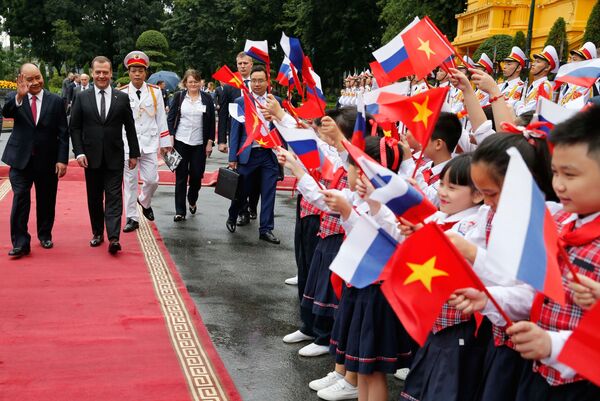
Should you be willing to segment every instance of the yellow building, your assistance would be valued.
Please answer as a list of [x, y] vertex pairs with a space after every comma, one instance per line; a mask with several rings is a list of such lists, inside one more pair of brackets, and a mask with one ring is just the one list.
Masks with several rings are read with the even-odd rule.
[[[483, 41], [492, 35], [503, 34], [514, 36], [518, 30], [527, 35], [531, 0], [468, 0], [466, 11], [456, 15], [458, 22], [457, 35], [453, 43], [459, 54], [472, 54]], [[581, 48], [583, 41], [583, 35], [587, 21], [596, 0], [536, 0], [533, 28], [532, 53], [541, 51], [551, 28], [557, 18], [561, 17], [565, 19], [569, 49]]]

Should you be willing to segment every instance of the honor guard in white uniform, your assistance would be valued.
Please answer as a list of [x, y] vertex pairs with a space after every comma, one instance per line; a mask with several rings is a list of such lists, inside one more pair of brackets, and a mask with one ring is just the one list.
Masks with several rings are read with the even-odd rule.
[[507, 103], [512, 106], [521, 99], [524, 88], [524, 83], [520, 78], [521, 71], [525, 66], [526, 57], [523, 51], [519, 47], [515, 46], [507, 57], [503, 59], [502, 68], [504, 78], [504, 82], [498, 85], [499, 88]]
[[[494, 68], [492, 60], [484, 53], [482, 53], [478, 62], [475, 64], [475, 68], [481, 70], [491, 76], [493, 76]], [[489, 105], [489, 94], [477, 88], [475, 92], [481, 106], [484, 107]]]
[[559, 68], [559, 60], [557, 52], [554, 47], [549, 45], [545, 47], [542, 53], [534, 54], [532, 64], [530, 70], [532, 76], [533, 82], [528, 86], [523, 98], [514, 104], [515, 113], [518, 117], [526, 112], [536, 110], [538, 99], [540, 97], [544, 97], [550, 100], [553, 100], [553, 88], [552, 84], [546, 76], [550, 73], [556, 73]]
[[[144, 216], [149, 220], [154, 220], [154, 215], [151, 206], [152, 197], [158, 187], [158, 158], [157, 154], [159, 147], [168, 150], [172, 147], [172, 141], [167, 126], [166, 114], [161, 89], [157, 86], [146, 83], [149, 60], [148, 56], [140, 51], [132, 51], [124, 58], [124, 64], [128, 71], [131, 82], [127, 85], [117, 88], [128, 94], [133, 115], [140, 149], [140, 157], [136, 168], [128, 169], [128, 148], [125, 146], [124, 187], [124, 199], [127, 220], [123, 232], [132, 232], [139, 227], [139, 217], [137, 204], [141, 205]], [[142, 183], [141, 191], [138, 197], [138, 172]]]
[[[583, 96], [583, 104], [587, 103], [590, 97], [592, 92], [591, 88], [587, 88], [569, 83], [570, 84], [563, 84], [560, 89], [558, 103], [563, 106], [570, 102]], [[577, 50], [572, 50], [570, 53], [570, 62], [577, 62], [589, 60], [597, 57], [597, 50], [595, 45], [591, 42], [586, 42], [583, 47]]]

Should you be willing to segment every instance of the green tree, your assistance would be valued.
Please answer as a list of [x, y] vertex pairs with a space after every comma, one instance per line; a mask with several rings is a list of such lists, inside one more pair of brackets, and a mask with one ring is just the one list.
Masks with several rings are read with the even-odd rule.
[[76, 64], [76, 58], [79, 52], [81, 41], [76, 30], [73, 30], [69, 23], [66, 20], [60, 19], [52, 22], [54, 37], [54, 42], [57, 52], [62, 55], [64, 63], [65, 63], [68, 69]]
[[382, 10], [380, 17], [385, 26], [385, 30], [381, 42], [386, 43], [394, 37], [416, 17], [421, 17], [428, 15], [443, 33], [451, 40], [453, 40], [457, 29], [457, 21], [455, 17], [456, 13], [465, 11], [467, 2], [464, 0], [450, 0], [441, 2], [436, 0], [379, 0], [378, 3]]
[[597, 1], [592, 10], [588, 19], [583, 39], [584, 42], [592, 42], [596, 44], [596, 46], [600, 47], [600, 2]]
[[518, 46], [521, 50], [526, 51], [526, 38], [525, 34], [521, 31], [517, 31], [514, 37], [513, 42], [513, 46]]
[[472, 58], [476, 62], [478, 61], [482, 53], [486, 53], [492, 61], [499, 61], [503, 59], [510, 54], [511, 49], [513, 44], [513, 38], [508, 35], [493, 35], [484, 41], [476, 50], [473, 54]]
[[559, 56], [561, 62], [566, 62], [568, 58], [568, 42], [566, 32], [566, 23], [563, 17], [559, 17], [555, 22], [551, 28], [544, 46], [552, 45], [556, 49]]
[[162, 33], [155, 30], [149, 30], [142, 33], [138, 38], [135, 45], [137, 49], [144, 51], [148, 56], [150, 60], [150, 68], [152, 72], [155, 72], [167, 69], [174, 69], [175, 64], [167, 60], [167, 54], [169, 50], [169, 45], [167, 39]]

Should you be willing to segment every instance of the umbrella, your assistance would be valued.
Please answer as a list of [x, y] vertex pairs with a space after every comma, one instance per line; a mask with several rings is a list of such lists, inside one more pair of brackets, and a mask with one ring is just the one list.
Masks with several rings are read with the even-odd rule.
[[155, 84], [159, 81], [164, 81], [166, 84], [166, 89], [170, 92], [176, 90], [180, 80], [179, 76], [175, 72], [169, 71], [160, 71], [151, 75], [148, 79], [148, 83]]

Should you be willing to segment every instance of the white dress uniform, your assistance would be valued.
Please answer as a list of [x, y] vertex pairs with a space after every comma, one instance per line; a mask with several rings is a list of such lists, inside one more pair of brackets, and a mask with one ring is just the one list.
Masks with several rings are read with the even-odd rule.
[[510, 106], [514, 106], [515, 103], [521, 99], [524, 88], [524, 82], [518, 77], [500, 84], [498, 86], [505, 100]]
[[552, 99], [553, 91], [552, 85], [546, 76], [545, 76], [532, 82], [527, 89], [523, 98], [519, 101], [515, 102], [514, 106], [515, 112], [517, 116], [529, 111], [535, 111], [536, 109], [539, 96], [547, 98], [551, 100]]
[[[145, 208], [150, 208], [152, 197], [158, 187], [158, 158], [157, 154], [159, 147], [167, 147], [172, 146], [171, 138], [169, 134], [165, 109], [161, 91], [158, 86], [150, 85], [144, 82], [140, 90], [139, 98], [136, 89], [132, 83], [118, 89], [128, 94], [136, 128], [137, 136], [140, 148], [140, 156], [136, 168], [129, 170], [128, 161], [128, 147], [125, 146], [124, 181], [124, 194], [126, 217], [139, 222], [139, 215], [136, 203], [138, 201]], [[142, 183], [141, 193], [138, 198], [138, 172]]]

